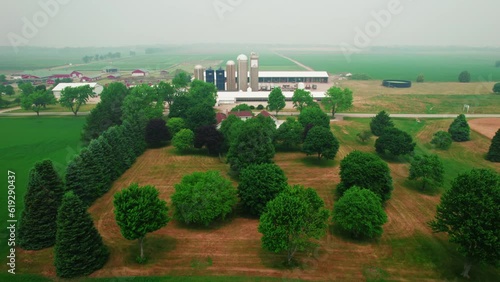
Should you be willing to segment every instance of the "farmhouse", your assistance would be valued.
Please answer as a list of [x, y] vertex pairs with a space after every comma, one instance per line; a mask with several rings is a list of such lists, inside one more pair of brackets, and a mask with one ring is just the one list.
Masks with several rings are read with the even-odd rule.
[[70, 76], [73, 78], [82, 78], [83, 76], [83, 74], [82, 73], [77, 71], [74, 71], [70, 73]]
[[141, 69], [137, 69], [137, 70], [132, 71], [132, 76], [135, 77], [145, 77], [149, 75], [149, 72], [146, 70]]
[[69, 87], [73, 87], [73, 88], [82, 86], [87, 85], [88, 85], [93, 89], [95, 94], [99, 95], [101, 94], [103, 90], [103, 86], [100, 85], [96, 83], [60, 83], [52, 89], [52, 91], [56, 99], [59, 99], [61, 95], [61, 91], [66, 88]]

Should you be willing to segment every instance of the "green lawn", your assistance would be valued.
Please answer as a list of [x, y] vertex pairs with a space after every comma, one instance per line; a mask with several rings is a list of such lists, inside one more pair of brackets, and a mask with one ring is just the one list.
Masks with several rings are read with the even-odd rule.
[[[19, 220], [24, 205], [23, 201], [28, 178], [29, 171], [35, 162], [45, 159], [51, 159], [54, 163], [56, 168], [60, 174], [64, 174], [68, 161], [81, 149], [80, 134], [86, 119], [82, 117], [61, 117], [57, 118], [47, 117], [11, 118], [2, 117], [0, 120], [0, 127], [2, 130], [2, 138], [0, 138], [0, 171], [3, 176], [6, 184], [8, 169], [16, 173], [16, 215]], [[7, 234], [7, 230], [5, 227], [7, 216], [7, 209], [5, 208], [0, 213], [1, 228], [0, 233], [0, 238], [6, 238]], [[7, 203], [7, 194], [5, 189], [0, 199], [0, 206], [6, 207]], [[0, 253], [3, 258], [7, 248], [7, 244], [2, 240], [0, 247]]]
[[[71, 112], [71, 109], [63, 107], [59, 104], [55, 104], [57, 105], [50, 105], [45, 108], [47, 109], [43, 109], [39, 112]], [[90, 111], [98, 105], [96, 104], [87, 104], [81, 106], [78, 113], [84, 112], [88, 112]], [[31, 110], [27, 110], [20, 109], [11, 111], [7, 112], [9, 113], [32, 113], [35, 115], [37, 114], [33, 111]]]
[[443, 52], [402, 52], [394, 51], [394, 53], [382, 52], [378, 52], [358, 54], [353, 54], [349, 61], [342, 53], [336, 52], [290, 52], [282, 52], [282, 53], [318, 71], [323, 70], [333, 74], [342, 72], [361, 73], [367, 74], [374, 79], [380, 80], [387, 79], [401, 79], [415, 81], [418, 74], [424, 74], [426, 82], [457, 82], [459, 73], [465, 70], [470, 71], [472, 81], [500, 81], [500, 69], [494, 66], [496, 60], [500, 59], [498, 53], [490, 52], [473, 53]]

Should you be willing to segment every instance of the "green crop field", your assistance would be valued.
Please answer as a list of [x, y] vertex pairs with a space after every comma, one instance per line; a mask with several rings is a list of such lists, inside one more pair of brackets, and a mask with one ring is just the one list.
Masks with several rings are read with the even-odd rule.
[[[16, 215], [18, 220], [24, 205], [23, 201], [27, 183], [29, 171], [35, 162], [46, 159], [51, 159], [54, 163], [56, 168], [60, 174], [64, 174], [68, 161], [81, 149], [80, 134], [86, 119], [82, 117], [68, 117], [52, 118], [46, 117], [14, 118], [8, 118], [2, 117], [0, 120], [0, 127], [2, 130], [2, 138], [0, 138], [0, 169], [1, 175], [5, 178], [1, 181], [7, 182], [7, 170], [15, 172], [16, 178]], [[7, 219], [7, 209], [5, 208], [0, 213], [0, 219], [2, 226], [0, 233], [0, 238], [6, 238], [8, 230], [4, 227]], [[7, 207], [7, 192], [3, 190], [0, 202], [2, 207]], [[7, 248], [7, 244], [2, 243], [0, 247], [0, 252], [3, 258]]]
[[379, 80], [388, 79], [398, 79], [415, 81], [418, 74], [423, 74], [427, 82], [457, 82], [459, 73], [465, 70], [469, 71], [471, 74], [472, 81], [500, 81], [500, 68], [495, 68], [495, 61], [500, 59], [499, 53], [443, 53], [411, 52], [400, 53], [396, 52], [392, 54], [386, 52], [353, 54], [349, 60], [340, 52], [293, 52], [290, 51], [281, 53], [298, 61], [318, 71], [327, 71], [332, 74], [347, 72], [359, 74], [368, 74], [371, 78]]

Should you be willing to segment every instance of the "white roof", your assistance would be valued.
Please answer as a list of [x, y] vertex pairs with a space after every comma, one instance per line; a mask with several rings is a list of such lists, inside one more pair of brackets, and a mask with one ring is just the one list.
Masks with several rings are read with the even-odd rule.
[[293, 77], [299, 77], [318, 78], [328, 78], [329, 76], [327, 72], [325, 71], [259, 71], [259, 77], [264, 78], [262, 77], [272, 78]]
[[73, 88], [88, 85], [92, 88], [94, 88], [99, 85], [96, 83], [59, 83], [57, 86], [52, 89], [52, 91], [61, 91], [66, 88], [68, 87], [72, 87]]
[[[244, 92], [243, 91], [237, 92], [232, 92], [222, 91], [217, 94], [218, 95], [217, 100], [220, 101], [231, 101], [240, 98], [248, 99], [253, 98], [268, 98], [268, 97], [271, 92], [272, 91]], [[311, 94], [315, 99], [320, 98], [324, 98], [325, 96], [325, 92], [311, 92]], [[293, 96], [294, 92], [283, 92], [283, 94], [287, 99], [291, 99]]]

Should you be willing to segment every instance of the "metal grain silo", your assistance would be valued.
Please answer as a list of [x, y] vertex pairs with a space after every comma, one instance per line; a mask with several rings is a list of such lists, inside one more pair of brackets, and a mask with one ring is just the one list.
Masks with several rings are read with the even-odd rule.
[[215, 84], [215, 73], [214, 71], [211, 67], [207, 69], [205, 73], [205, 81], [208, 83]]
[[219, 91], [225, 91], [225, 87], [226, 81], [225, 76], [225, 72], [222, 68], [218, 68], [220, 69], [216, 70], [216, 86]]
[[226, 71], [227, 79], [226, 77], [227, 83], [227, 91], [237, 91], [236, 76], [236, 71], [235, 62], [233, 61], [228, 61], [226, 67]]
[[251, 54], [250, 61], [250, 89], [251, 87], [253, 91], [259, 91], [259, 58], [258, 54], [252, 52]]
[[238, 65], [238, 90], [243, 91], [247, 91], [248, 85], [248, 58], [246, 55], [242, 54], [237, 57]]
[[194, 69], [194, 78], [198, 80], [204, 81], [204, 71], [203, 66], [199, 65], [196, 65]]

